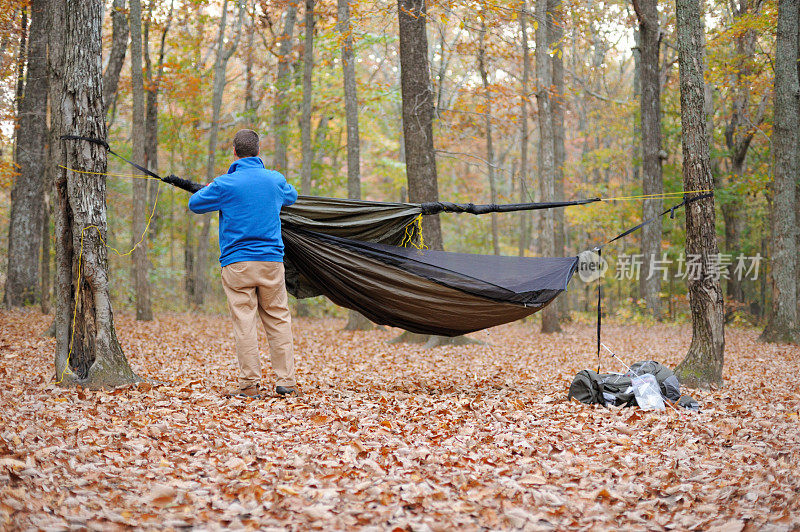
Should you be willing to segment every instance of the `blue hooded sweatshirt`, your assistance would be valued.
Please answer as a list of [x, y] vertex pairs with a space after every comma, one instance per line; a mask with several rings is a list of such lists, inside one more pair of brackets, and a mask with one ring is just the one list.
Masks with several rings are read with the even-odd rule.
[[220, 263], [223, 267], [236, 262], [249, 261], [283, 262], [284, 251], [279, 214], [282, 207], [294, 204], [299, 194], [280, 172], [267, 170], [259, 157], [247, 157], [235, 161], [230, 167], [227, 174], [217, 177], [212, 183], [193, 194], [189, 201], [189, 208], [197, 214], [219, 210], [219, 229]]

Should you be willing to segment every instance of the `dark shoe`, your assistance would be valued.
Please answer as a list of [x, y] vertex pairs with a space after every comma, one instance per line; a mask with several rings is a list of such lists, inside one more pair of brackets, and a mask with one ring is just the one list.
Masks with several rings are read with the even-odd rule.
[[260, 398], [260, 389], [258, 385], [254, 385], [244, 389], [238, 388], [240, 387], [233, 388], [226, 392], [225, 397], [235, 397], [254, 398], [252, 399]]
[[284, 396], [292, 394], [297, 394], [297, 391], [295, 387], [289, 386], [283, 387], [285, 386], [277, 386], [276, 389], [276, 393], [279, 395]]

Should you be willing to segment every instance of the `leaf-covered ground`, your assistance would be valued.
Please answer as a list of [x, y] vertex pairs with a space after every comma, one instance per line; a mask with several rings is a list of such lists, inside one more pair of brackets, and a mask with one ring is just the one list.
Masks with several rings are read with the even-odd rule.
[[[596, 365], [592, 326], [569, 324], [563, 334], [543, 337], [531, 323], [517, 323], [473, 335], [489, 345], [424, 349], [386, 344], [398, 331], [344, 332], [339, 320], [295, 320], [302, 397], [288, 399], [230, 400], [220, 394], [235, 381], [235, 357], [228, 319], [174, 314], [146, 324], [118, 316], [117, 331], [132, 365], [140, 375], [168, 383], [108, 391], [61, 389], [52, 385], [53, 340], [40, 337], [50, 318], [35, 313], [2, 311], [0, 323], [0, 528], [23, 529], [205, 528], [434, 530], [467, 529], [611, 529], [787, 530], [800, 528], [800, 347], [760, 344], [755, 331], [727, 330], [724, 389], [693, 393], [704, 409], [698, 414], [668, 410], [656, 413], [586, 406], [564, 400], [574, 372]], [[629, 361], [655, 359], [674, 367], [685, 352], [691, 335], [686, 326], [612, 325], [604, 328], [605, 340]], [[621, 369], [606, 358], [605, 370]], [[269, 368], [265, 366], [265, 384], [272, 383]]]

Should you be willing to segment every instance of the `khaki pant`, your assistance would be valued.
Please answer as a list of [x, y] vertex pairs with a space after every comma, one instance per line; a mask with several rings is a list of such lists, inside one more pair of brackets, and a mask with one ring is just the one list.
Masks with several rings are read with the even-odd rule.
[[291, 320], [284, 276], [284, 266], [282, 262], [244, 261], [230, 264], [222, 268], [222, 282], [227, 298], [233, 324], [239, 368], [239, 388], [243, 389], [259, 384], [261, 379], [261, 368], [258, 345], [258, 322], [260, 318], [269, 342], [271, 364], [277, 376], [276, 386], [292, 386], [296, 385]]

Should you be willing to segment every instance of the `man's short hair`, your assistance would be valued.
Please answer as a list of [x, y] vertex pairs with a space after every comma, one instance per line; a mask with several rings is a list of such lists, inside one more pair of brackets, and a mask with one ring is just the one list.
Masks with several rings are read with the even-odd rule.
[[255, 131], [248, 129], [240, 129], [235, 135], [233, 143], [236, 154], [239, 158], [259, 156], [259, 136]]

